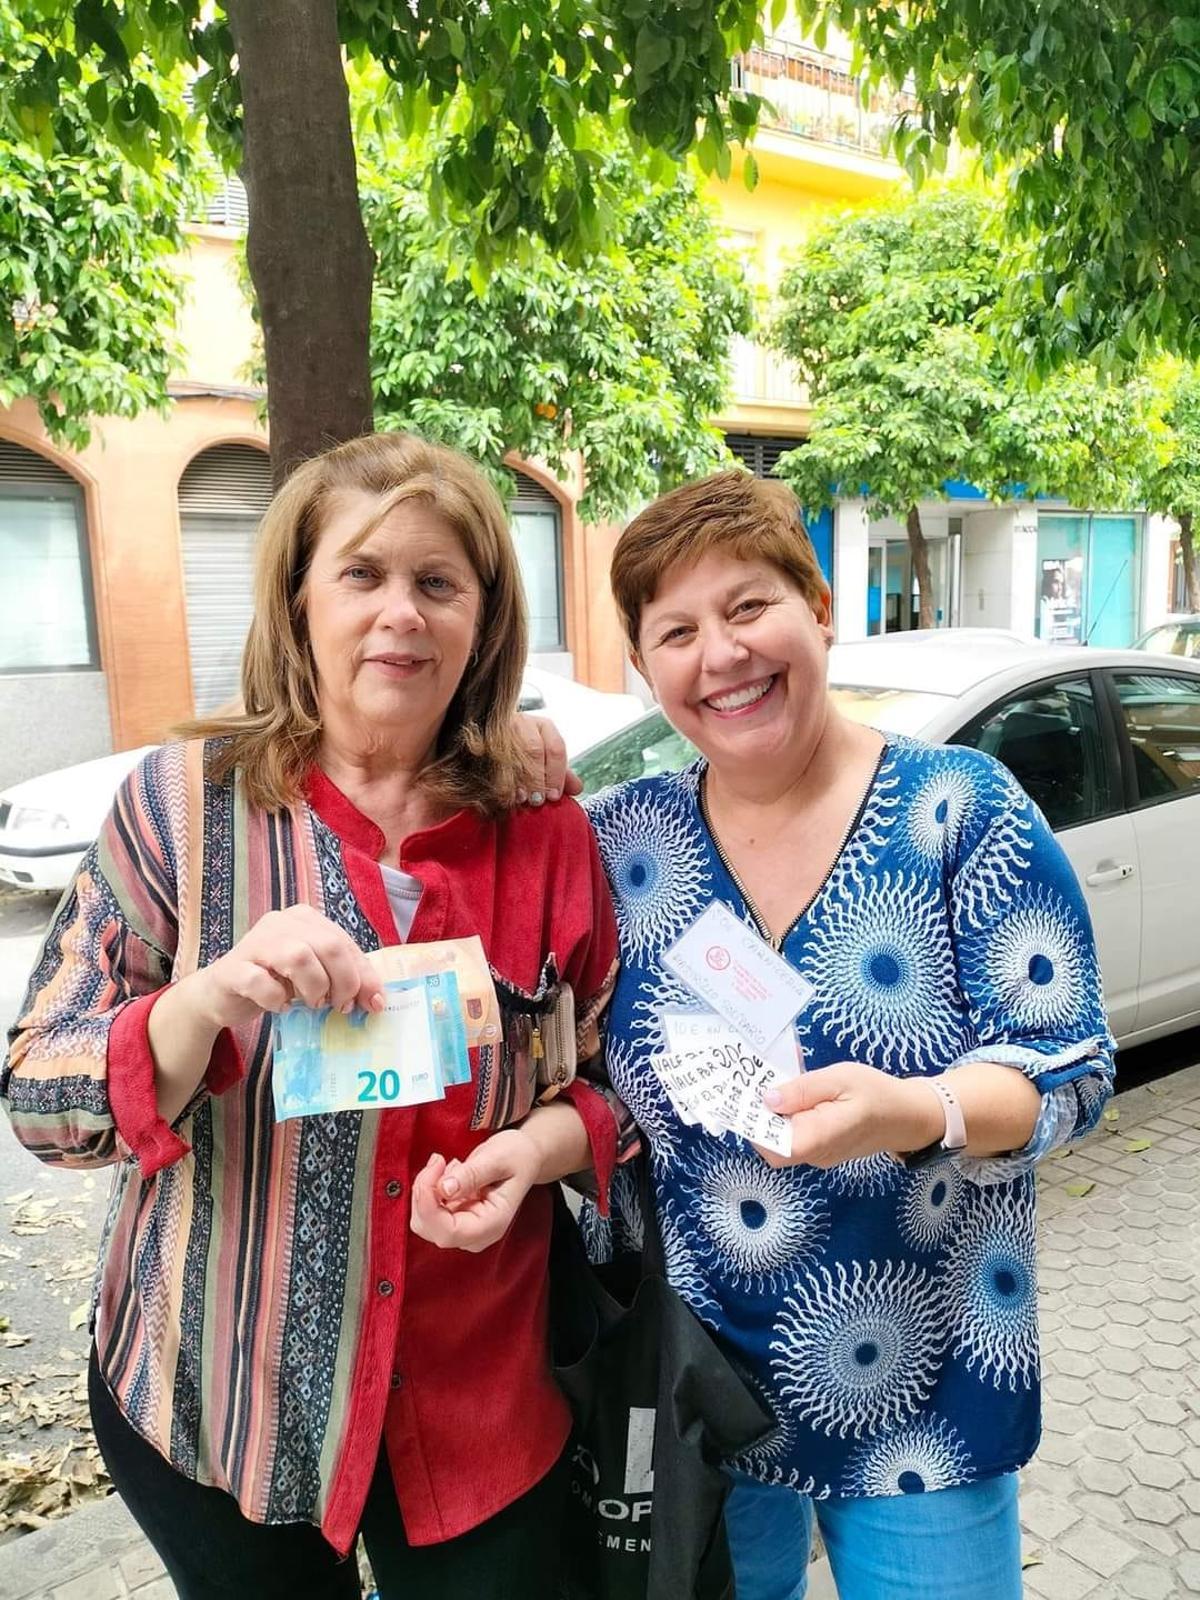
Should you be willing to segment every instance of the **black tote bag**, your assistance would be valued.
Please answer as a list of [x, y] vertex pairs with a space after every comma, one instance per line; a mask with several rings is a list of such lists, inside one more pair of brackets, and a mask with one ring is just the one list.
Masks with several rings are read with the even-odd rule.
[[720, 1468], [721, 1459], [750, 1447], [772, 1429], [773, 1420], [666, 1278], [646, 1157], [638, 1157], [645, 1244], [643, 1252], [597, 1268], [589, 1264], [579, 1228], [559, 1192], [551, 1260], [551, 1356], [556, 1378], [571, 1406], [575, 1422], [570, 1451], [570, 1494], [565, 1526], [562, 1600], [731, 1600], [734, 1590], [722, 1515], [729, 1482]]

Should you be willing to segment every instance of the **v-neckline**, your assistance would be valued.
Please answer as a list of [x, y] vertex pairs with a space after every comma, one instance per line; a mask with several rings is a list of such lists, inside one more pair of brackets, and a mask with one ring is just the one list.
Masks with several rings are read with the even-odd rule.
[[812, 893], [778, 938], [773, 935], [765, 918], [757, 906], [726, 852], [710, 815], [706, 789], [709, 764], [705, 761], [698, 776], [696, 793], [699, 816], [715, 853], [742, 900], [764, 941], [776, 952], [782, 954], [786, 944], [828, 886], [860, 824], [874, 794], [878, 781], [891, 747], [885, 735], [884, 741], [855, 810], [824, 875]]

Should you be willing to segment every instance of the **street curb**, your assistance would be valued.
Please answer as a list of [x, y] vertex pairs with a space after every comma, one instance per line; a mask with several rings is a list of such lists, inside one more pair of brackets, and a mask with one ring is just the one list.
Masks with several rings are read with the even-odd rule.
[[49, 1525], [0, 1545], [0, 1600], [27, 1600], [76, 1577], [99, 1571], [140, 1545], [144, 1537], [119, 1497], [114, 1494], [81, 1507], [67, 1517], [53, 1520]]

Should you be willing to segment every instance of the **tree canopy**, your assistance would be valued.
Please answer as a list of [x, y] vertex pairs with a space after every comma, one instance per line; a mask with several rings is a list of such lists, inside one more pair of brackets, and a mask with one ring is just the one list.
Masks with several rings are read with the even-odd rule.
[[987, 331], [988, 318], [1007, 286], [992, 234], [996, 204], [980, 191], [940, 187], [833, 220], [814, 230], [782, 281], [773, 338], [809, 387], [814, 413], [808, 442], [783, 458], [778, 469], [808, 505], [824, 504], [834, 492], [867, 495], [875, 514], [897, 516], [909, 527], [925, 623], [932, 621], [932, 600], [918, 507], [922, 500], [942, 498], [947, 480], [964, 478], [996, 500], [1051, 494], [1085, 505], [1123, 504], [1135, 493], [1146, 450], [1145, 389], [1139, 382], [1112, 386], [1078, 363], [1035, 388], [1024, 385]]
[[709, 421], [726, 397], [731, 337], [750, 330], [751, 302], [739, 259], [721, 244], [714, 217], [685, 172], [667, 187], [652, 187], [625, 139], [606, 139], [597, 173], [613, 201], [610, 247], [578, 262], [570, 262], [537, 235], [476, 288], [471, 283], [472, 252], [467, 239], [445, 231], [424, 182], [430, 142], [401, 147], [395, 139], [366, 138], [360, 150], [360, 182], [368, 235], [377, 258], [371, 345], [377, 423], [412, 428], [463, 448], [495, 470], [510, 449], [563, 470], [572, 451], [581, 452], [585, 470], [584, 514], [616, 516], [675, 482], [710, 469], [724, 452], [722, 437]]
[[894, 148], [919, 180], [944, 163], [944, 146], [954, 138], [981, 151], [987, 172], [1004, 174], [1007, 195], [1006, 228], [1025, 242], [1002, 308], [1012, 349], [1042, 374], [1082, 353], [1125, 367], [1159, 344], [1187, 357], [1200, 357], [1200, 53], [1200, 0], [961, 0], [794, 0], [800, 21], [819, 33], [832, 23], [851, 36], [872, 73], [914, 92], [920, 109], [899, 129]]
[[1144, 502], [1149, 509], [1167, 513], [1178, 521], [1188, 610], [1200, 614], [1200, 574], [1195, 547], [1194, 522], [1200, 511], [1200, 373], [1194, 365], [1176, 363], [1173, 368], [1165, 367], [1158, 372], [1159, 406], [1153, 453], [1145, 475]]
[[66, 148], [79, 127], [70, 90], [92, 71], [83, 102], [95, 125], [144, 168], [187, 142], [184, 120], [155, 98], [146, 74], [193, 70], [195, 102], [215, 150], [243, 173], [249, 200], [248, 260], [263, 321], [274, 469], [278, 478], [313, 449], [371, 427], [373, 411], [368, 350], [373, 263], [360, 212], [345, 65], [381, 71], [387, 85], [376, 114], [402, 134], [432, 130], [439, 136], [427, 177], [432, 211], [474, 256], [476, 285], [525, 238], [537, 236], [565, 258], [579, 260], [612, 241], [622, 210], [590, 128], [617, 129], [658, 159], [660, 177], [693, 148], [708, 170], [728, 171], [731, 141], [753, 129], [760, 102], [732, 85], [731, 56], [751, 43], [759, 28], [756, 0], [497, 0], [486, 6], [455, 0], [8, 0], [29, 46], [15, 58], [0, 57], [0, 129], [41, 149]]
[[[167, 160], [148, 152], [142, 164], [130, 164], [113, 141], [95, 128], [90, 105], [97, 98], [98, 75], [80, 70], [59, 86], [60, 138], [54, 145], [16, 136], [0, 122], [0, 309], [0, 407], [32, 396], [51, 436], [78, 447], [87, 442], [91, 415], [131, 415], [149, 405], [165, 404], [167, 381], [176, 353], [173, 333], [182, 287], [174, 256], [181, 242], [182, 222], [195, 189], [186, 147]], [[38, 55], [10, 0], [0, 0], [0, 57], [12, 72], [30, 68]], [[153, 88], [154, 101], [170, 116], [183, 112], [178, 86], [159, 80]]]

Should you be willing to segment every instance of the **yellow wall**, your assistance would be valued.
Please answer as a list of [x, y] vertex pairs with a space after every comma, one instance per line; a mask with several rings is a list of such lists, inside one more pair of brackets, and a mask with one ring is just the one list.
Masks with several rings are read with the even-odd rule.
[[253, 348], [256, 330], [237, 272], [238, 235], [228, 228], [196, 227], [191, 236], [191, 247], [181, 269], [186, 285], [179, 330], [185, 353], [184, 372], [189, 380], [218, 387], [246, 384], [245, 369]]

